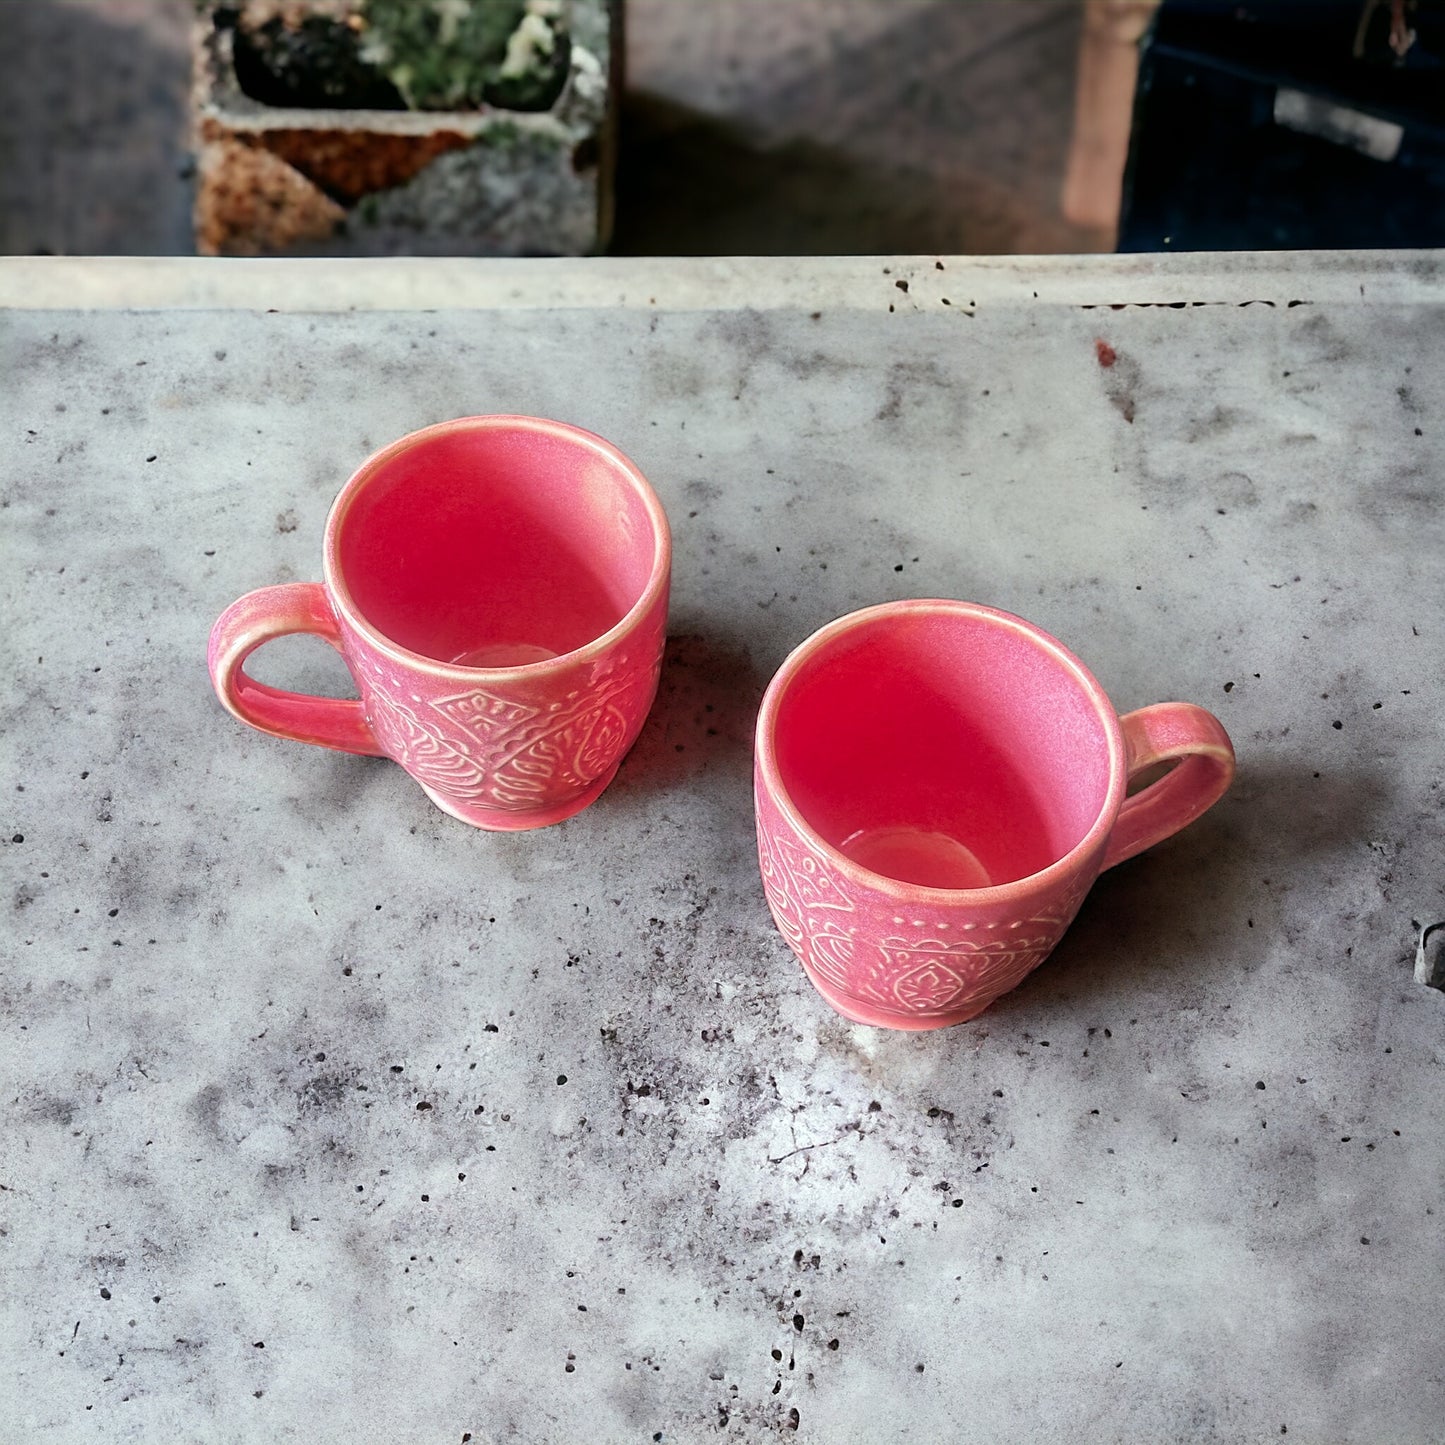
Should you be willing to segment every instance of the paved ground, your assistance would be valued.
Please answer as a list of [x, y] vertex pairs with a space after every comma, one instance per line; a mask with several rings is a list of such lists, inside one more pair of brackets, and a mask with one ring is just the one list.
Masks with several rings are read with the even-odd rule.
[[[995, 254], [1103, 250], [1109, 238], [1067, 226], [1057, 204], [1070, 123], [1079, 9], [1061, 0], [628, 0], [628, 84], [615, 249], [628, 254], [953, 252]], [[167, 254], [191, 252], [189, 155], [186, 128], [188, 0], [0, 0], [0, 46], [10, 78], [0, 92], [0, 253]]]

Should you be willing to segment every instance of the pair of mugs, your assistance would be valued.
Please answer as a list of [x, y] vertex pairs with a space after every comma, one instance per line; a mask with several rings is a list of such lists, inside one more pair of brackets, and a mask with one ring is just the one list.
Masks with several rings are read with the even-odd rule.
[[[830, 622], [790, 654], [766, 690], [756, 729], [755, 797], [761, 874], [774, 921], [821, 994], [843, 1016], [870, 1025], [922, 1030], [966, 1021], [1021, 981], [1053, 949], [1098, 873], [1178, 831], [1220, 798], [1233, 776], [1233, 749], [1219, 721], [1197, 706], [1170, 702], [1118, 716], [1095, 678], [1056, 640], [1020, 618], [968, 602], [920, 599], [874, 606]], [[221, 702], [243, 722], [275, 736], [396, 760], [445, 812], [482, 829], [521, 830], [563, 821], [599, 797], [637, 736], [656, 694], [665, 638], [672, 547], [665, 512], [643, 475], [619, 450], [594, 435], [550, 420], [496, 415], [455, 420], [403, 437], [364, 461], [333, 503], [324, 536], [323, 582], [271, 586], [241, 597], [215, 623], [208, 648], [211, 676]], [[359, 701], [306, 696], [261, 685], [243, 670], [246, 657], [269, 638], [313, 632], [341, 652], [361, 692]], [[1173, 769], [1127, 798], [1129, 780], [1164, 763]]]

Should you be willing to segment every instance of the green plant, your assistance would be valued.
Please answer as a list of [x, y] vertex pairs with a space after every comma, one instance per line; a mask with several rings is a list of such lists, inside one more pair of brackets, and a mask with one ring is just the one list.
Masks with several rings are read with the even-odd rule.
[[548, 107], [560, 87], [566, 61], [566, 39], [559, 0], [361, 0], [362, 57], [386, 75], [412, 109], [449, 110], [474, 108], [486, 102], [516, 109], [539, 109]]

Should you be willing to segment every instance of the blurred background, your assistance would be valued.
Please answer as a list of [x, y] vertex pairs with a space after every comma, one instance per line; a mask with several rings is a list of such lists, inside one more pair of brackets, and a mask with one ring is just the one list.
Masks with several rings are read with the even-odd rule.
[[[248, 31], [276, 45], [324, 22], [379, 73], [412, 76], [383, 34], [383, 0], [281, 0], [0, 0], [0, 251], [11, 254], [571, 253], [605, 249], [617, 254], [1031, 253], [1301, 246], [1445, 245], [1445, 54], [1439, 0], [1304, 0], [1246, 5], [1200, 0], [752, 0], [403, 0], [439, 47], [490, 7], [513, 6], [504, 71], [528, 45], [557, 70], [560, 92], [529, 102], [502, 127], [460, 137], [437, 117], [401, 107], [375, 134], [357, 134], [347, 92], [281, 94], [289, 73], [273, 53], [264, 86], [236, 74]], [[454, 154], [422, 175], [423, 161], [466, 140], [471, 174]], [[550, 156], [554, 137], [565, 137], [565, 165]], [[306, 64], [335, 64], [325, 49]]]

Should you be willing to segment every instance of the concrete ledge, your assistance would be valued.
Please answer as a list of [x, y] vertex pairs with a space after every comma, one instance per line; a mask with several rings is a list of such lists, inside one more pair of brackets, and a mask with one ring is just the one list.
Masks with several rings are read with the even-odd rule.
[[1434, 251], [1014, 257], [925, 256], [792, 258], [767, 257], [532, 259], [423, 258], [371, 259], [251, 259], [0, 257], [0, 307], [16, 309], [125, 309], [339, 311], [659, 308], [679, 310], [824, 309], [888, 310], [900, 315], [944, 309], [966, 321], [970, 310], [1001, 303], [1107, 307], [1228, 305], [1288, 308], [1290, 303], [1391, 304], [1445, 302], [1445, 253]]
[[[0, 266], [3, 293], [58, 306], [2, 314], [8, 783], [0, 872], [11, 937], [0, 987], [0, 1390], [9, 1441], [651, 1441], [883, 1445], [1192, 1441], [1440, 1443], [1445, 1391], [1435, 1319], [1445, 1294], [1445, 995], [1412, 981], [1418, 926], [1444, 917], [1443, 429], [1432, 417], [1445, 367], [1436, 258], [1354, 255], [1026, 261], [155, 262]], [[973, 1024], [920, 1037], [847, 1024], [820, 1000], [770, 920], [753, 844], [751, 740], [758, 698], [787, 651], [828, 619], [874, 601], [970, 596], [1033, 619], [1076, 649], [1122, 709], [1178, 696], [1216, 709], [1240, 750], [1237, 785], [1198, 825], [1104, 876], [1045, 967]], [[560, 417], [617, 442], [650, 479], [674, 524], [672, 629], [659, 698], [637, 746], [600, 802], [560, 827], [508, 838], [448, 820], [396, 766], [269, 739], [225, 717], [203, 668], [211, 619], [248, 588], [316, 576], [327, 510], [344, 477], [381, 444], [427, 423], [484, 409]], [[258, 653], [253, 675], [279, 688], [344, 690], [341, 662], [320, 641]]]

